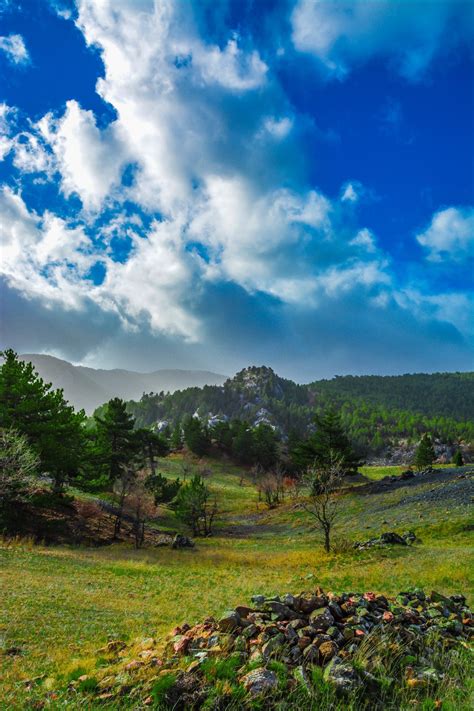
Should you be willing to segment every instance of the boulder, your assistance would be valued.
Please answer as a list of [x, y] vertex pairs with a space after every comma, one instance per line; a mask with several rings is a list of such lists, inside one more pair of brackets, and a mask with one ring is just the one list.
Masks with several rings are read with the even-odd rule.
[[263, 668], [259, 668], [251, 671], [243, 677], [241, 678], [241, 682], [248, 693], [254, 696], [260, 695], [268, 692], [274, 689], [278, 686], [278, 680], [276, 674], [272, 671]]
[[193, 548], [195, 545], [193, 541], [188, 537], [181, 534], [176, 534], [172, 542], [172, 548], [174, 549]]

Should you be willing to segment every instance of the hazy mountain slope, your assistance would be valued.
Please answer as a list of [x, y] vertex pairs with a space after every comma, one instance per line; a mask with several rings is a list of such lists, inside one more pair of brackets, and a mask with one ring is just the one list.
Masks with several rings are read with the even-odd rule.
[[206, 384], [219, 385], [225, 381], [225, 376], [207, 371], [169, 369], [157, 370], [151, 373], [140, 373], [119, 369], [111, 370], [97, 369], [81, 366], [75, 366], [66, 361], [48, 355], [24, 354], [20, 356], [23, 360], [32, 362], [35, 368], [44, 380], [52, 383], [55, 388], [62, 388], [66, 399], [78, 409], [83, 407], [87, 413], [92, 413], [94, 409], [116, 395], [127, 400], [140, 398], [144, 392], [172, 392], [176, 390], [196, 386], [201, 387]]

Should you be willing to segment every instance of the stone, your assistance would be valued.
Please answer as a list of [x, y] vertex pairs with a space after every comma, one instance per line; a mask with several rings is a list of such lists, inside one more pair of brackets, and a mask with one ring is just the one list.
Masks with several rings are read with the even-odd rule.
[[224, 613], [224, 615], [220, 618], [218, 622], [218, 626], [219, 630], [224, 632], [231, 631], [240, 626], [240, 618], [238, 614], [235, 610], [231, 610]]
[[319, 652], [323, 660], [323, 661], [327, 661], [331, 659], [337, 654], [338, 648], [334, 641], [324, 641], [319, 647]]
[[353, 667], [348, 663], [335, 656], [324, 671], [323, 679], [329, 683], [333, 684], [339, 694], [346, 695], [352, 694], [362, 687], [362, 681]]
[[263, 668], [259, 668], [251, 671], [241, 678], [241, 682], [248, 693], [254, 696], [264, 694], [274, 689], [278, 686], [278, 680], [276, 674], [272, 671]]
[[307, 647], [312, 643], [312, 641], [310, 637], [303, 636], [298, 639], [297, 645], [300, 650], [304, 650]]
[[267, 659], [276, 654], [282, 652], [285, 645], [285, 638], [283, 634], [278, 634], [272, 637], [271, 637], [269, 641], [265, 643], [262, 647], [262, 654], [265, 659]]
[[310, 644], [310, 645], [306, 647], [303, 651], [303, 656], [306, 662], [315, 663], [319, 662], [319, 650], [318, 646], [314, 644]]
[[172, 548], [175, 549], [192, 548], [195, 546], [194, 541], [188, 537], [181, 534], [176, 534], [172, 542]]
[[320, 608], [313, 611], [310, 615], [310, 621], [313, 627], [317, 629], [326, 629], [334, 624], [335, 620], [328, 608]]

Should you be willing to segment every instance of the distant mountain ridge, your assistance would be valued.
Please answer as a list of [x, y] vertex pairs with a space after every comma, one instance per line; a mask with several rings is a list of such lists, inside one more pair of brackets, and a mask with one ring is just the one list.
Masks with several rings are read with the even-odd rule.
[[137, 400], [146, 392], [172, 392], [190, 387], [200, 387], [206, 385], [220, 385], [226, 380], [226, 376], [208, 371], [171, 369], [161, 369], [148, 373], [141, 373], [120, 369], [106, 370], [74, 365], [64, 360], [49, 355], [33, 354], [21, 354], [20, 359], [31, 362], [43, 380], [51, 382], [54, 387], [63, 389], [65, 398], [77, 409], [84, 409], [89, 415], [100, 405], [115, 397], [120, 397], [126, 400]]

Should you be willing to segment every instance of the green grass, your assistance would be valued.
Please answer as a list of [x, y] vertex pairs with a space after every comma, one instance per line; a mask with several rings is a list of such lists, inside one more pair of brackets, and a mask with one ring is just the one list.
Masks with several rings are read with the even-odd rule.
[[[399, 475], [410, 467], [406, 465], [391, 465], [389, 466], [362, 466], [359, 470], [364, 476], [370, 480], [377, 481], [391, 475]], [[454, 466], [451, 464], [437, 464], [433, 465], [434, 470], [448, 468]]]
[[[473, 552], [468, 530], [469, 512], [467, 505], [449, 512], [441, 505], [419, 510], [399, 503], [407, 492], [403, 487], [389, 494], [368, 497], [351, 494], [343, 497], [337, 535], [354, 540], [373, 536], [379, 529], [404, 531], [412, 527], [424, 543], [411, 547], [325, 555], [309, 518], [294, 501], [288, 501], [278, 510], [266, 511], [248, 480], [242, 487], [238, 469], [214, 464], [209, 479], [224, 503], [225, 513], [220, 525], [243, 526], [238, 538], [217, 533], [215, 537], [199, 541], [195, 550], [173, 551], [167, 548], [149, 548], [137, 551], [125, 543], [97, 549], [33, 546], [26, 544], [0, 545], [0, 587], [2, 598], [0, 609], [0, 709], [26, 709], [32, 698], [87, 673], [93, 686], [98, 649], [111, 639], [131, 640], [151, 636], [161, 638], [178, 623], [192, 623], [246, 601], [255, 593], [297, 592], [320, 585], [329, 590], [369, 590], [392, 593], [414, 585], [448, 593], [472, 594]], [[167, 472], [173, 476], [181, 464], [177, 460], [169, 462]], [[24, 681], [44, 674], [29, 690]], [[216, 677], [225, 682], [227, 670], [221, 670]], [[167, 525], [177, 527], [168, 513]], [[15, 647], [18, 653], [4, 654]]]

